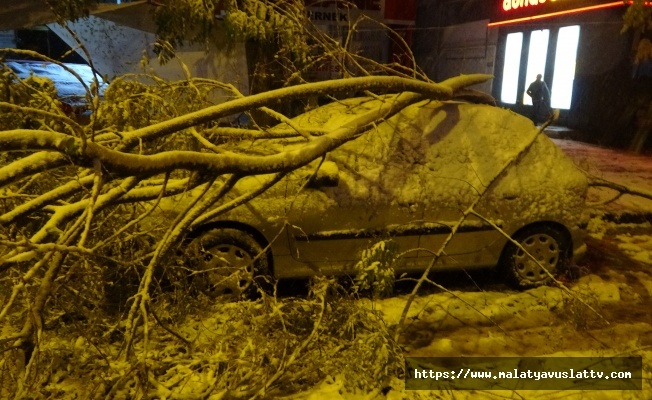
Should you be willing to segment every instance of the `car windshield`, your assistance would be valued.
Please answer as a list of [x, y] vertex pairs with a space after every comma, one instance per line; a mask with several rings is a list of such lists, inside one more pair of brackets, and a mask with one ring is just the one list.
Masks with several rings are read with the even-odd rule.
[[[26, 79], [32, 76], [48, 78], [53, 81], [59, 98], [81, 97], [85, 97], [86, 91], [82, 83], [71, 73], [58, 64], [48, 62], [38, 61], [12, 60], [4, 63], [22, 79]], [[84, 64], [64, 63], [64, 66], [78, 74], [87, 86], [90, 86], [94, 81], [93, 71], [89, 66]], [[102, 97], [107, 84], [100, 75], [96, 75], [100, 83], [99, 93]]]

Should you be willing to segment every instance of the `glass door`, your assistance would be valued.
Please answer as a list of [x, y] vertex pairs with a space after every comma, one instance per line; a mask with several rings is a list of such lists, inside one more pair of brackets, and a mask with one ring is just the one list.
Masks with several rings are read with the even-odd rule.
[[[531, 32], [528, 56], [525, 88], [527, 89], [529, 83], [534, 81], [538, 74], [544, 75], [545, 71], [548, 48], [550, 31], [546, 29]], [[524, 105], [532, 105], [531, 98], [523, 92]]]
[[[502, 82], [500, 97], [501, 102], [505, 104], [517, 104], [532, 105], [531, 98], [524, 93], [528, 85], [535, 80], [537, 75], [541, 74], [551, 90], [551, 107], [564, 110], [570, 109], [571, 105], [577, 53], [579, 41], [580, 25], [575, 25], [552, 29], [548, 29], [509, 33], [506, 37]], [[523, 60], [526, 51], [527, 58]]]
[[577, 51], [579, 40], [580, 27], [576, 25], [560, 28], [558, 36], [554, 69], [551, 91], [551, 106], [554, 108], [565, 109], [569, 109], [571, 105], [573, 84], [575, 73]]
[[519, 79], [520, 60], [523, 42], [523, 32], [518, 32], [516, 33], [511, 33], [507, 35], [502, 85], [501, 94], [501, 101], [504, 103], [515, 104], [517, 100], [518, 83]]

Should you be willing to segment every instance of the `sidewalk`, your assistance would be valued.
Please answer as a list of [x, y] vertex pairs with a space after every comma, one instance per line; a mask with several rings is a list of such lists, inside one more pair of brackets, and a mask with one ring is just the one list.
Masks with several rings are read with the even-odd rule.
[[[583, 170], [595, 176], [638, 190], [652, 193], [652, 156], [637, 154], [623, 150], [608, 149], [585, 143], [571, 140], [553, 138], [552, 141], [556, 144]], [[639, 222], [646, 219], [652, 222], [652, 200], [630, 195], [625, 195], [615, 201], [608, 204], [596, 207], [598, 211], [605, 211], [611, 219], [627, 222], [630, 218]], [[590, 188], [587, 203], [602, 202], [615, 196], [618, 192], [605, 188]]]
[[581, 132], [564, 126], [550, 125], [545, 128], [544, 133], [551, 138], [556, 139], [562, 139], [581, 140], [582, 136]]

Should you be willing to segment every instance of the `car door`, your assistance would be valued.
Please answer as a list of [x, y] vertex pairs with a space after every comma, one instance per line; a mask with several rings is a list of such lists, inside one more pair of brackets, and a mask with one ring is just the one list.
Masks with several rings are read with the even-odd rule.
[[[306, 188], [292, 200], [288, 216], [290, 226], [288, 232], [293, 258], [309, 264], [314, 269], [325, 274], [341, 273], [343, 266], [353, 266], [360, 258], [361, 252], [379, 240], [392, 239], [397, 243], [401, 252], [417, 248], [419, 244], [419, 228], [423, 215], [423, 205], [416, 199], [412, 199], [407, 191], [413, 184], [410, 163], [388, 158], [387, 146], [373, 143], [377, 136], [343, 147], [329, 156], [329, 160], [337, 166], [337, 182], [333, 185], [318, 185]], [[417, 251], [402, 256], [402, 263], [409, 263], [417, 258]]]
[[[502, 226], [516, 210], [509, 210], [510, 198], [501, 198], [497, 205], [487, 206], [487, 200], [494, 196], [490, 185], [530, 139], [527, 133], [516, 135], [518, 124], [515, 115], [492, 107], [461, 103], [445, 103], [429, 111], [423, 110], [423, 131], [421, 147], [427, 150], [423, 167], [415, 173], [423, 176], [427, 205], [424, 209], [424, 227], [420, 242], [421, 247], [427, 250], [419, 253], [422, 260], [432, 260], [433, 254], [438, 253], [447, 241], [452, 227], [460, 222], [465, 212], [482, 196], [482, 200], [473, 209], [490, 218], [495, 225]], [[460, 224], [455, 235], [446, 245], [443, 256], [437, 261], [440, 266], [484, 266], [495, 264], [500, 255], [500, 247], [493, 244], [505, 240], [501, 233], [484, 220], [470, 214]]]

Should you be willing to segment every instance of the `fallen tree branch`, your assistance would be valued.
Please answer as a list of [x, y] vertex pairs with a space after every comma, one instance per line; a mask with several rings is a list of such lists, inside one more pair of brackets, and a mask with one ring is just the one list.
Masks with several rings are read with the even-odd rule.
[[354, 91], [374, 90], [386, 93], [409, 92], [419, 93], [425, 97], [436, 99], [450, 99], [456, 89], [484, 82], [492, 78], [492, 75], [478, 74], [469, 74], [449, 79], [438, 84], [397, 77], [385, 76], [375, 76], [324, 81], [288, 87], [233, 100], [225, 103], [194, 112], [163, 122], [135, 130], [124, 134], [123, 148], [128, 148], [136, 144], [140, 140], [148, 140], [204, 123], [229, 115], [238, 113], [252, 109], [315, 95], [333, 95], [339, 93]]
[[64, 123], [64, 125], [69, 127], [72, 133], [77, 133], [81, 137], [83, 137], [83, 127], [76, 122], [70, 118], [64, 115], [51, 112], [30, 107], [21, 106], [5, 102], [0, 102], [0, 109], [7, 109], [11, 111], [16, 112], [23, 114], [29, 115], [33, 115], [41, 117], [47, 117]]
[[602, 205], [607, 204], [616, 200], [624, 195], [630, 195], [644, 198], [652, 200], [652, 193], [644, 190], [635, 189], [627, 186], [603, 179], [587, 173], [587, 177], [589, 180], [589, 187], [603, 187], [611, 189], [616, 191], [620, 193], [613, 198], [607, 201], [594, 203], [589, 205], [595, 206], [596, 205]]

